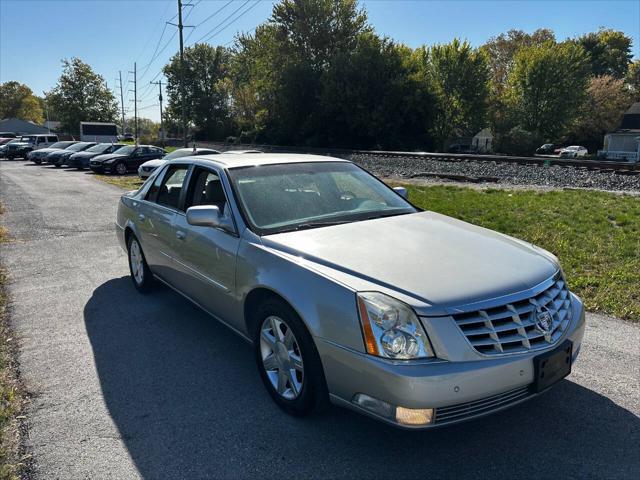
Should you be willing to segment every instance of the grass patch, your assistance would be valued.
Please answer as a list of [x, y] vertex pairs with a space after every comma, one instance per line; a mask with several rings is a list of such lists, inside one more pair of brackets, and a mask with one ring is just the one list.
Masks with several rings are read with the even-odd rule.
[[[20, 429], [17, 416], [20, 412], [22, 401], [14, 359], [15, 352], [13, 348], [13, 342], [9, 328], [6, 310], [8, 301], [5, 287], [7, 279], [6, 272], [0, 264], [0, 480], [18, 479], [23, 470], [24, 464], [20, 462]], [[8, 242], [8, 235], [6, 229], [0, 225], [0, 244]], [[4, 208], [0, 203], [0, 215], [4, 214]]]
[[588, 310], [612, 315], [631, 320], [640, 321], [640, 197], [581, 190], [552, 191], [548, 192], [492, 189], [483, 190], [446, 186], [433, 186], [423, 187], [404, 185], [409, 190], [409, 197], [415, 205], [519, 238], [551, 251], [560, 259], [571, 289], [583, 299]]
[[122, 176], [112, 175], [94, 175], [95, 178], [106, 183], [114, 185], [128, 191], [131, 190], [138, 190], [145, 181], [136, 175], [126, 175]]

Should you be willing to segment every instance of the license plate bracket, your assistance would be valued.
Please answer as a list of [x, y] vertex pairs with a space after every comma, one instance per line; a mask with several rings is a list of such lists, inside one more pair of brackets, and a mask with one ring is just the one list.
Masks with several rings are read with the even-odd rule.
[[542, 392], [567, 376], [571, 373], [572, 359], [572, 349], [573, 345], [570, 340], [565, 340], [560, 346], [553, 350], [537, 356], [533, 358], [535, 378], [531, 388], [534, 393]]

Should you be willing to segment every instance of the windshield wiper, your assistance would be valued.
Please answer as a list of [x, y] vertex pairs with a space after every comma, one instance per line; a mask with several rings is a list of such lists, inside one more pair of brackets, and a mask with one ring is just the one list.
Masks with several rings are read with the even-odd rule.
[[283, 233], [287, 232], [304, 230], [323, 227], [328, 226], [333, 226], [342, 224], [351, 223], [351, 220], [345, 220], [341, 221], [326, 221], [308, 222], [302, 223], [287, 229], [280, 230], [275, 233]]

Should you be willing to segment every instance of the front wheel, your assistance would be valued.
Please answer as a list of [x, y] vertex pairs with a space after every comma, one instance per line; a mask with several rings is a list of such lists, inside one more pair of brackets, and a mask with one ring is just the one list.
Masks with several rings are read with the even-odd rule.
[[142, 293], [148, 293], [153, 289], [154, 283], [153, 276], [149, 268], [137, 238], [132, 234], [129, 239], [128, 244], [128, 256], [130, 272], [132, 280], [136, 289]]
[[114, 171], [119, 175], [125, 175], [127, 172], [127, 168], [125, 164], [121, 162], [121, 163], [116, 164]]
[[257, 365], [264, 385], [275, 403], [286, 412], [295, 416], [304, 416], [316, 411], [323, 411], [329, 404], [327, 387], [321, 362], [312, 338], [301, 319], [288, 305], [277, 299], [269, 299], [258, 308], [256, 314], [256, 326], [254, 334], [254, 344]]

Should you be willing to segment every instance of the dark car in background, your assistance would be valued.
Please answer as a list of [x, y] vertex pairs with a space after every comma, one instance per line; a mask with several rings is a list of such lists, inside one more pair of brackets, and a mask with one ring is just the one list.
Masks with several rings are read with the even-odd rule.
[[97, 156], [116, 152], [119, 149], [126, 146], [125, 144], [115, 143], [99, 143], [83, 151], [72, 154], [66, 161], [66, 165], [72, 168], [76, 168], [80, 170], [90, 167], [90, 160]]
[[99, 155], [90, 160], [90, 169], [97, 173], [114, 173], [123, 175], [130, 171], [136, 171], [141, 164], [153, 159], [161, 158], [166, 155], [166, 151], [158, 147], [150, 145], [142, 145], [138, 146], [132, 145], [128, 145], [111, 154]]
[[141, 178], [146, 178], [161, 165], [165, 162], [173, 159], [190, 156], [210, 155], [221, 154], [218, 150], [207, 148], [200, 148], [194, 147], [192, 148], [184, 148], [175, 150], [164, 157], [160, 159], [156, 159], [148, 161], [141, 165], [138, 169], [138, 173]]
[[46, 156], [46, 162], [53, 165], [57, 168], [61, 167], [69, 157], [75, 153], [83, 151], [91, 147], [96, 145], [96, 142], [78, 142], [66, 148], [50, 153]]
[[547, 144], [544, 144], [540, 147], [536, 149], [535, 153], [538, 154], [550, 155], [554, 154], [555, 148], [556, 148], [554, 144], [550, 143], [545, 143]]
[[32, 151], [27, 154], [27, 159], [37, 164], [41, 164], [48, 154], [61, 150], [65, 149], [77, 143], [77, 141], [63, 141], [52, 144], [50, 147]]

